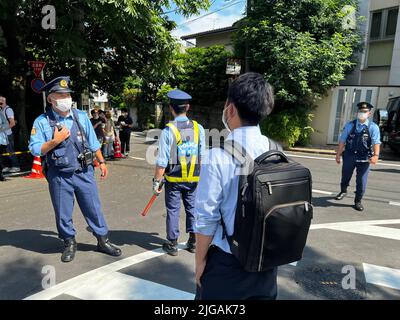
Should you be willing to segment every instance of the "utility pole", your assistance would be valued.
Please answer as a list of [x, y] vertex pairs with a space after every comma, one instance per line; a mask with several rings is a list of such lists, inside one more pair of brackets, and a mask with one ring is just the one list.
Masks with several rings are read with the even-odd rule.
[[[246, 73], [250, 71], [250, 64], [249, 47], [248, 38], [246, 39], [245, 50], [245, 71]], [[253, 1], [255, 0], [247, 0], [246, 13], [246, 14], [248, 18], [253, 5]]]

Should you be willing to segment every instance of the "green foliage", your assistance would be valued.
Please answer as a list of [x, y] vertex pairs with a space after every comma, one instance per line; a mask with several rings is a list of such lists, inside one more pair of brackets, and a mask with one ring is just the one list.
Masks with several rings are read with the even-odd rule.
[[169, 101], [168, 96], [167, 98], [167, 93], [172, 90], [174, 89], [171, 85], [167, 84], [163, 84], [159, 90], [158, 90], [156, 99], [164, 105], [168, 105]]
[[[354, 0], [295, 0], [291, 1], [279, 0], [272, 1], [254, 0], [254, 6], [247, 17], [239, 23], [239, 29], [235, 37], [235, 43], [236, 55], [244, 57], [247, 44], [249, 61], [251, 70], [264, 74], [267, 80], [274, 86], [276, 95], [276, 114], [272, 117], [290, 130], [286, 133], [276, 132], [272, 133], [282, 138], [286, 135], [291, 146], [304, 136], [309, 135], [302, 128], [308, 128], [309, 124], [304, 123], [294, 124], [288, 122], [290, 118], [295, 118], [294, 122], [297, 123], [297, 109], [299, 105], [304, 106], [303, 110], [307, 115], [316, 99], [324, 95], [327, 90], [337, 85], [355, 65], [355, 54], [361, 48], [362, 38], [358, 29], [347, 29], [343, 21], [348, 19], [343, 8], [347, 5], [357, 7], [358, 2]], [[269, 130], [280, 128], [271, 123]], [[281, 110], [283, 115], [277, 115]], [[296, 110], [292, 116], [292, 110]]]
[[[45, 76], [46, 81], [60, 75], [70, 75], [73, 82], [73, 88], [77, 97], [86, 90], [96, 88], [115, 96], [119, 105], [124, 105], [122, 94], [126, 77], [135, 75], [143, 79], [142, 87], [146, 89], [151, 87], [150, 93], [154, 93], [155, 88], [165, 81], [171, 73], [173, 65], [170, 63], [177, 45], [170, 31], [177, 25], [164, 14], [165, 8], [173, 8], [185, 16], [196, 14], [210, 6], [210, 0], [89, 0], [83, 1], [47, 0], [12, 0], [14, 1], [0, 1], [0, 85], [7, 91], [20, 116], [20, 125], [25, 128], [26, 139], [27, 125], [24, 121], [26, 106], [31, 99], [25, 101], [27, 85], [31, 79], [27, 79], [27, 75], [32, 78], [26, 61], [38, 59], [46, 61]], [[56, 7], [56, 30], [44, 30], [41, 23], [43, 17], [42, 8], [49, 4]], [[35, 109], [30, 110], [37, 114], [41, 112], [40, 97], [37, 95], [39, 103], [33, 103]]]
[[208, 48], [201, 48], [197, 47], [188, 49], [186, 53], [178, 54], [176, 60], [175, 64], [181, 67], [176, 70], [174, 77], [171, 81], [172, 85], [191, 94], [193, 98], [193, 103], [202, 105], [211, 103], [225, 99], [228, 86], [228, 77], [226, 71], [227, 59], [232, 55], [222, 46], [213, 46]]
[[296, 109], [282, 110], [269, 116], [260, 125], [262, 132], [273, 139], [276, 140], [289, 147], [293, 147], [296, 143], [303, 146], [309, 144], [311, 135], [314, 131], [311, 125], [313, 114], [309, 112], [307, 107], [300, 107]]

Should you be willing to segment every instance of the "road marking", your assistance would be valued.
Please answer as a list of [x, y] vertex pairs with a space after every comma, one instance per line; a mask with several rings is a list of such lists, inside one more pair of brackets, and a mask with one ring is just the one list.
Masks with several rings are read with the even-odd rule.
[[[290, 157], [296, 158], [313, 159], [318, 160], [335, 161], [335, 159], [333, 158], [329, 158], [309, 156], [296, 155], [291, 153], [284, 153], [286, 154]], [[400, 167], [400, 164], [391, 163], [387, 163], [381, 160], [375, 165], [380, 166], [399, 167]]]
[[288, 264], [295, 267], [296, 267], [298, 263], [298, 261], [291, 263]]
[[146, 159], [145, 158], [133, 157], [130, 156], [129, 158], [137, 160], [145, 161]]
[[400, 229], [377, 226], [382, 225], [400, 224], [400, 219], [394, 219], [392, 220], [383, 220], [361, 221], [343, 222], [311, 225], [310, 230], [329, 229], [334, 230], [365, 235], [383, 238], [395, 240], [400, 240]]
[[400, 203], [398, 202], [394, 202], [390, 201], [389, 204], [390, 205], [396, 206], [400, 206]]
[[398, 290], [400, 290], [400, 270], [374, 265], [363, 263], [364, 272], [366, 280], [366, 282], [372, 284], [386, 287]]
[[173, 288], [157, 283], [128, 275], [118, 272], [105, 273], [102, 277], [92, 278], [79, 287], [66, 291], [65, 294], [84, 300], [194, 300], [195, 295], [191, 293]]
[[[145, 261], [151, 259], [164, 255], [165, 253], [161, 248], [150, 251], [147, 251], [112, 263], [85, 273], [56, 285], [50, 288], [30, 296], [23, 300], [49, 300], [54, 298], [62, 294], [67, 291], [73, 290], [79, 288], [87, 282], [93, 279], [100, 279], [108, 274], [112, 273], [131, 266]], [[185, 244], [179, 244], [179, 249], [182, 250], [184, 248]]]
[[328, 195], [333, 195], [334, 193], [326, 191], [314, 189], [311, 191], [314, 193], [316, 193]]

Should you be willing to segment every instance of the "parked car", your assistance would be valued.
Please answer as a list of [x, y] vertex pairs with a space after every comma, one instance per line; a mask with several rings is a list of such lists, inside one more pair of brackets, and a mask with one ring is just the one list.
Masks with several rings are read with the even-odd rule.
[[387, 119], [386, 124], [382, 126], [382, 141], [384, 144], [389, 146], [391, 150], [395, 151], [400, 153], [400, 96], [393, 98], [389, 99], [388, 105], [386, 110], [387, 112]]

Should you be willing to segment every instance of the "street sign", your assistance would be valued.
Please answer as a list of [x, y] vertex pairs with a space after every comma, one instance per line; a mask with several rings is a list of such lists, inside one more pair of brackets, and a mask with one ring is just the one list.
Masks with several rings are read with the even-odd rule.
[[29, 64], [33, 69], [35, 75], [38, 79], [40, 77], [41, 73], [44, 68], [46, 64], [45, 62], [41, 61], [28, 61]]
[[39, 78], [36, 78], [31, 81], [31, 87], [33, 91], [37, 93], [41, 93], [41, 90], [46, 84], [43, 80]]
[[242, 66], [241, 68], [242, 61], [239, 59], [230, 59], [232, 58], [228, 59], [227, 64], [226, 74], [229, 75], [240, 75]]

